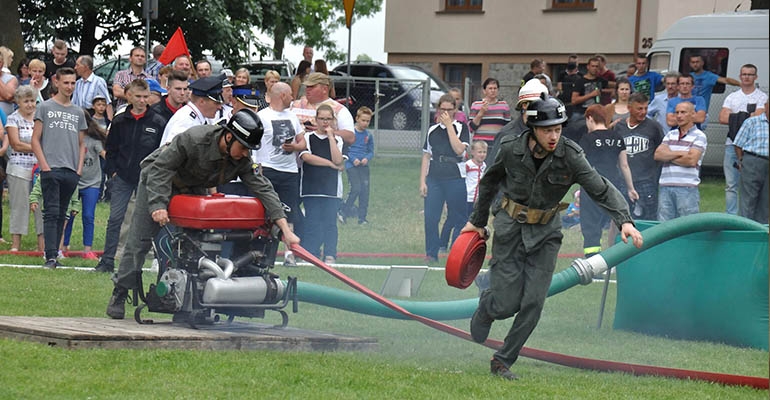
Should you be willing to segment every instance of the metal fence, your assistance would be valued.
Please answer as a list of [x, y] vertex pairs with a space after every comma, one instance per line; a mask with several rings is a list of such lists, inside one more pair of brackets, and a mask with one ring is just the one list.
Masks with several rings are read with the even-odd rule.
[[434, 104], [443, 92], [431, 91], [430, 80], [402, 80], [389, 78], [333, 77], [336, 99], [346, 105], [354, 117], [361, 106], [369, 107], [374, 113], [369, 129], [373, 134], [375, 142], [375, 151], [380, 155], [419, 155], [424, 135], [431, 123], [435, 112]]
[[[335, 90], [336, 100], [346, 105], [354, 117], [361, 106], [368, 106], [374, 113], [369, 129], [375, 139], [375, 151], [378, 156], [398, 157], [421, 156], [421, 149], [428, 129], [435, 121], [436, 106], [439, 99], [445, 92], [431, 87], [431, 80], [408, 80], [385, 78], [346, 77], [332, 76]], [[468, 115], [472, 102], [481, 98], [480, 84], [471, 84], [470, 78], [466, 80], [461, 87], [464, 95], [464, 112]], [[501, 82], [501, 98], [512, 104], [511, 93], [518, 93], [519, 83]]]

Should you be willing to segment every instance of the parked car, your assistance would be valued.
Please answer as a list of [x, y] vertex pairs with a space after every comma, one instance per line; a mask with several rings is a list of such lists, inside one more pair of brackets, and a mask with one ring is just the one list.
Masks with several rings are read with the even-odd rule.
[[[347, 81], [350, 80], [350, 102], [349, 109], [354, 116], [360, 106], [366, 106], [375, 111], [376, 87], [374, 80], [357, 80], [356, 77], [381, 78], [379, 89], [379, 104], [380, 110], [378, 110], [379, 128], [399, 130], [413, 130], [420, 129], [422, 120], [423, 100], [422, 88], [417, 81], [424, 81], [430, 78], [430, 104], [424, 105], [429, 108], [431, 123], [435, 114], [435, 105], [441, 96], [447, 92], [449, 88], [447, 84], [431, 73], [416, 66], [395, 64], [384, 64], [376, 62], [358, 62], [350, 64], [350, 78], [344, 77], [334, 78], [335, 74], [347, 75], [348, 65], [344, 64], [335, 67], [332, 72], [337, 97], [346, 98]], [[393, 103], [385, 107], [389, 102]]]
[[108, 60], [94, 67], [93, 73], [102, 78], [107, 82], [107, 86], [111, 97], [112, 95], [112, 88], [115, 76], [118, 71], [128, 69], [130, 64], [129, 55], [124, 55], [117, 58]]
[[280, 74], [281, 80], [287, 83], [290, 83], [295, 71], [295, 67], [290, 61], [284, 60], [261, 60], [239, 65], [233, 69], [234, 74], [239, 68], [246, 68], [250, 74], [252, 86], [257, 88], [260, 92], [264, 92], [265, 88], [264, 79], [266, 73], [271, 70], [275, 70]]

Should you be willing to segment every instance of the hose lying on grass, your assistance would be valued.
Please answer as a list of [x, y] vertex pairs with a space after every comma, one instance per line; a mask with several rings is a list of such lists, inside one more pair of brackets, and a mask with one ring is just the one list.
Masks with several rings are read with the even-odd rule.
[[[364, 295], [306, 283], [299, 283], [297, 294], [298, 300], [354, 312], [389, 318], [412, 319], [431, 327], [466, 340], [472, 341], [469, 333], [457, 328], [438, 321], [469, 318], [478, 304], [478, 299], [472, 299], [444, 302], [416, 302], [392, 301], [381, 296], [335, 269], [330, 267], [298, 245], [293, 245], [292, 249], [296, 255], [320, 268]], [[594, 275], [605, 271], [608, 265], [616, 265], [637, 254], [667, 240], [691, 233], [714, 230], [759, 230], [767, 233], [768, 227], [749, 220], [719, 213], [704, 213], [677, 219], [643, 231], [644, 244], [640, 250], [629, 244], [618, 244], [599, 255], [600, 259], [581, 260], [553, 277], [548, 296], [557, 294], [580, 283], [590, 283]], [[519, 352], [522, 356], [567, 366], [598, 371], [618, 371], [640, 376], [646, 375], [701, 380], [728, 385], [747, 386], [762, 389], [768, 389], [770, 382], [769, 378], [727, 374], [626, 363], [577, 357], [525, 347]], [[489, 339], [483, 345], [496, 350], [503, 346], [501, 341]]]

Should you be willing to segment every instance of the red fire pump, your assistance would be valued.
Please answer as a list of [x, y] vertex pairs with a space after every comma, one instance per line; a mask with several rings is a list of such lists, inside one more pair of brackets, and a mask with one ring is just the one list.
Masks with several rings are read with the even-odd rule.
[[139, 323], [153, 323], [140, 317], [145, 308], [151, 312], [174, 314], [174, 322], [187, 323], [193, 327], [213, 324], [220, 321], [220, 315], [225, 315], [229, 324], [236, 316], [263, 318], [267, 309], [277, 311], [282, 317], [282, 327], [288, 324], [288, 314], [283, 310], [292, 300], [293, 312], [297, 312], [296, 289], [296, 278], [288, 277], [286, 284], [272, 271], [280, 238], [280, 230], [266, 219], [263, 204], [256, 198], [217, 194], [210, 196], [182, 195], [173, 196], [168, 207], [169, 218], [175, 229], [165, 228], [168, 235], [157, 242], [156, 255], [161, 260], [157, 281], [150, 286], [146, 294], [138, 293], [143, 303], [135, 310], [135, 320]]

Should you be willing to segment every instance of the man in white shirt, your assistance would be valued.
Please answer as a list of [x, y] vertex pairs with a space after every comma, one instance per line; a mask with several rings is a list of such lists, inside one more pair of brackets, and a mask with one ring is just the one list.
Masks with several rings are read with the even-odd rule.
[[[271, 101], [270, 106], [258, 112], [264, 129], [260, 148], [254, 152], [253, 158], [260, 166], [260, 173], [270, 180], [281, 201], [290, 208], [287, 217], [295, 232], [299, 232], [303, 216], [299, 210], [299, 173], [296, 153], [306, 148], [303, 132], [303, 127], [295, 113], [289, 110], [292, 100], [292, 91], [290, 86], [283, 82], [277, 82], [272, 87], [269, 94]], [[287, 250], [284, 262], [285, 266], [295, 266], [296, 262], [292, 253]]]
[[[757, 67], [752, 64], [744, 64], [740, 70], [740, 90], [734, 92], [726, 97], [719, 115], [719, 123], [729, 125], [730, 115], [739, 112], [748, 112], [752, 117], [764, 113], [764, 105], [768, 99], [767, 94], [756, 88], [755, 83], [757, 76]], [[725, 190], [726, 208], [726, 213], [736, 215], [738, 211], [738, 186], [740, 179], [740, 171], [737, 167], [738, 161], [732, 139], [728, 136], [725, 143], [725, 152], [723, 164], [726, 186]], [[754, 112], [748, 110], [753, 104]]]
[[192, 91], [190, 101], [173, 115], [166, 126], [160, 144], [162, 146], [170, 142], [179, 134], [194, 126], [208, 124], [208, 120], [216, 116], [217, 111], [221, 109], [223, 103], [222, 92], [222, 83], [223, 79], [219, 77], [206, 77], [195, 81], [188, 86]]

